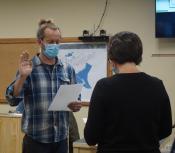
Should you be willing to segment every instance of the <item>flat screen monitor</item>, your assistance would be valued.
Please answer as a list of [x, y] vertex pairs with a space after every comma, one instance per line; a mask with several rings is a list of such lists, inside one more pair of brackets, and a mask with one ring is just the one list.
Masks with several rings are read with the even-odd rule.
[[156, 8], [155, 6], [156, 11], [155, 26], [155, 36], [158, 38], [175, 38], [175, 0], [155, 0]]

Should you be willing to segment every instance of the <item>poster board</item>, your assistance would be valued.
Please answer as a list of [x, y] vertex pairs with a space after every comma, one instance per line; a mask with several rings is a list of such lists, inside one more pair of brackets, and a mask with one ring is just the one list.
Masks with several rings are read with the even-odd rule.
[[97, 81], [102, 78], [107, 77], [107, 46], [106, 42], [77, 42], [75, 43], [65, 43], [61, 44], [60, 51], [58, 56], [64, 63], [68, 63], [72, 65], [74, 67], [76, 75], [77, 81], [77, 83], [83, 84], [83, 88], [81, 94], [81, 100], [89, 103], [92, 92]]

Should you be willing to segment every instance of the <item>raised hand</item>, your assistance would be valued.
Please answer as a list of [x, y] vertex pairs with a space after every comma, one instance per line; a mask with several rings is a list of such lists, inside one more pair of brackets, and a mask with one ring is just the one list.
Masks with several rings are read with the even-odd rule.
[[30, 76], [30, 74], [32, 71], [32, 62], [29, 58], [29, 56], [28, 52], [24, 52], [26, 51], [22, 52], [21, 56], [20, 54], [19, 65], [19, 73], [22, 77], [23, 76], [27, 77], [29, 74]]

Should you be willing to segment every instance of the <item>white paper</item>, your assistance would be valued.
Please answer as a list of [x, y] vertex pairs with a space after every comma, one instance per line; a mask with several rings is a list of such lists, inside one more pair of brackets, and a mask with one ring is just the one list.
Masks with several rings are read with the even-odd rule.
[[85, 118], [83, 118], [83, 122], [86, 123], [87, 121], [87, 117]]
[[72, 84], [70, 85], [61, 85], [53, 101], [49, 107], [48, 111], [69, 111], [71, 110], [67, 107], [69, 103], [74, 102], [78, 100], [78, 97], [81, 92], [82, 88], [82, 84]]

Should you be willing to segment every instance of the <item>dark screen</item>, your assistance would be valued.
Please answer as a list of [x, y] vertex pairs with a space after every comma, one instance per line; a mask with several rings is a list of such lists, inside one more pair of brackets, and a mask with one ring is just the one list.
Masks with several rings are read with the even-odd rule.
[[157, 38], [171, 38], [175, 37], [175, 0], [156, 0], [156, 17], [155, 22], [156, 20], [155, 25], [155, 34]]

